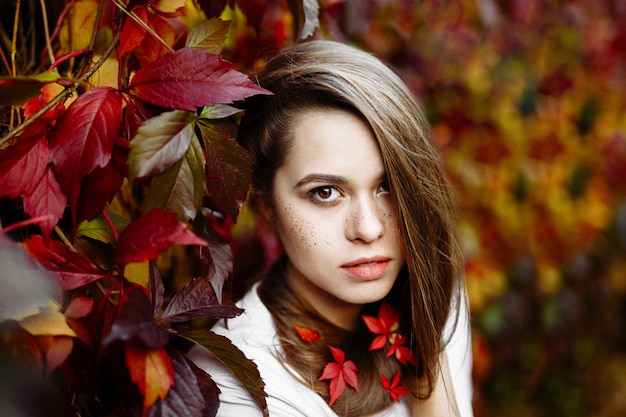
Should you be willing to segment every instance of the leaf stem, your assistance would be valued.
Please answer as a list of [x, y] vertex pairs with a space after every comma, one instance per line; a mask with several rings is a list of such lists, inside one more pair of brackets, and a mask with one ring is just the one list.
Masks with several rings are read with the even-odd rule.
[[119, 39], [119, 32], [116, 32], [106, 51], [96, 63], [70, 87], [67, 87], [60, 93], [52, 99], [38, 111], [25, 121], [0, 139], [0, 149], [4, 143], [5, 143], [23, 131], [35, 120], [73, 93], [79, 86], [93, 75], [104, 63], [115, 47]]
[[24, 220], [10, 225], [1, 229], [4, 234], [8, 233], [16, 229], [30, 225], [35, 224], [46, 221], [54, 217], [49, 214], [46, 215], [42, 215], [37, 217]]
[[54, 54], [52, 50], [51, 38], [50, 37], [46, 6], [45, 0], [40, 0], [40, 3], [42, 11], [42, 16], [44, 28], [44, 35], [48, 54], [51, 64], [55, 65], [55, 59]]
[[111, 229], [113, 233], [116, 243], [119, 237], [119, 234], [110, 217], [106, 211], [107, 210], [102, 210], [103, 218], [104, 216], [105, 220]]

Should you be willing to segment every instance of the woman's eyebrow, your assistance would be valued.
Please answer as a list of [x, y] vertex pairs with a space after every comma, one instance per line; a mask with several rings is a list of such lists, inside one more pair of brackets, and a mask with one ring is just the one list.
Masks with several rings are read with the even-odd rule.
[[310, 183], [328, 183], [342, 185], [349, 183], [345, 177], [336, 175], [326, 174], [313, 173], [307, 175], [301, 179], [297, 182], [294, 188], [298, 188], [306, 185]]

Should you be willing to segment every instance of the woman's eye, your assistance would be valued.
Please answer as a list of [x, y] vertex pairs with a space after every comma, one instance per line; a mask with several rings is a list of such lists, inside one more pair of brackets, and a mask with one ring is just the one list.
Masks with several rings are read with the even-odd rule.
[[390, 186], [388, 181], [383, 181], [379, 186], [377, 191], [380, 193], [389, 193], [390, 191]]
[[312, 198], [316, 200], [324, 203], [331, 202], [337, 199], [340, 195], [339, 191], [336, 188], [328, 186], [324, 186], [322, 187], [318, 187], [312, 190], [311, 190], [310, 194]]

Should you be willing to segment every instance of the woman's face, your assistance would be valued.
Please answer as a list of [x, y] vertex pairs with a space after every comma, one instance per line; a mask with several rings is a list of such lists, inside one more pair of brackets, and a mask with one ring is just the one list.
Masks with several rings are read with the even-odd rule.
[[381, 153], [367, 124], [349, 112], [338, 110], [309, 110], [295, 120], [293, 134], [285, 160], [275, 173], [271, 214], [288, 258], [287, 279], [294, 292], [330, 321], [344, 328], [351, 328], [355, 325], [362, 305], [382, 299], [390, 290], [404, 263], [393, 207]]

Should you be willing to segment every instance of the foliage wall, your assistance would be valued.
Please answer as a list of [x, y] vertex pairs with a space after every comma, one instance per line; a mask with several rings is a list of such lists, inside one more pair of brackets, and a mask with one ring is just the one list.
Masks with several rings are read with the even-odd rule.
[[[272, 237], [248, 210], [238, 213], [247, 188], [249, 169], [246, 155], [232, 142], [240, 115], [236, 104], [250, 95], [267, 93], [252, 86], [244, 75], [263, 65], [263, 53], [312, 35], [351, 43], [380, 55], [397, 69], [422, 102], [456, 191], [474, 333], [475, 410], [477, 415], [623, 415], [626, 368], [624, 310], [626, 298], [626, 9], [620, 1], [375, 0], [271, 1], [243, 0], [130, 2], [81, 0], [75, 1], [2, 3], [2, 69], [0, 83], [0, 217], [5, 237], [0, 248], [16, 260], [15, 241], [59, 279], [63, 293], [33, 290], [35, 311], [17, 311], [7, 299], [23, 293], [22, 288], [6, 291], [2, 306], [3, 363], [17, 355], [44, 373], [44, 381], [66, 382], [61, 394], [71, 411], [87, 410], [94, 415], [159, 414], [175, 409], [178, 415], [210, 415], [215, 409], [215, 390], [177, 352], [192, 342], [222, 353], [222, 358], [233, 367], [245, 363], [225, 341], [215, 339], [196, 318], [233, 316], [240, 313], [221, 295], [223, 286], [236, 292], [276, 251]], [[194, 393], [195, 409], [173, 402], [175, 381], [187, 377], [195, 382], [184, 386]], [[240, 377], [250, 379], [249, 387], [263, 407], [262, 385], [246, 364]], [[3, 271], [3, 286], [17, 276], [31, 276], [32, 266]], [[43, 390], [42, 399], [60, 394]], [[154, 384], [156, 371], [163, 383]]]

